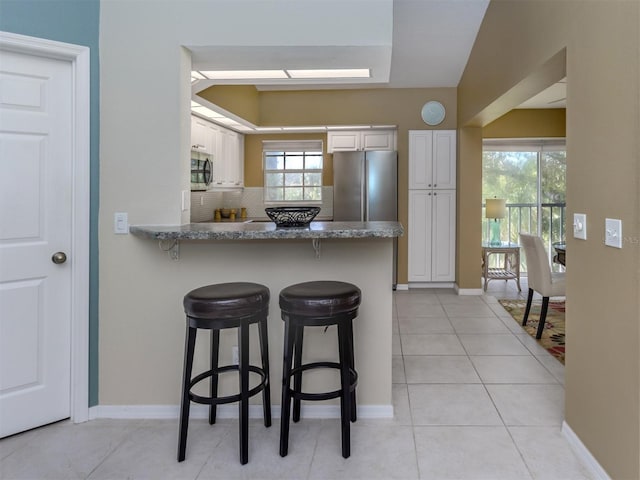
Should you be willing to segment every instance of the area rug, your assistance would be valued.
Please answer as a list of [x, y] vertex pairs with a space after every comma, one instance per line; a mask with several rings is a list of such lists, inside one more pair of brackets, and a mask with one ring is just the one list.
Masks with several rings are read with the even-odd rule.
[[[564, 365], [565, 353], [565, 301], [550, 301], [548, 309], [544, 328], [541, 339], [536, 341]], [[526, 300], [499, 300], [499, 302], [510, 314], [517, 323], [521, 326], [526, 306]], [[533, 301], [526, 326], [521, 327], [535, 339], [539, 321], [542, 301]]]

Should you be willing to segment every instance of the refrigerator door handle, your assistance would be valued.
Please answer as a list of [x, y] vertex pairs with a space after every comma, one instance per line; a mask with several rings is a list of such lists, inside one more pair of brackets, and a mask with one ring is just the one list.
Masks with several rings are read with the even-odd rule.
[[361, 221], [369, 221], [369, 208], [368, 201], [369, 203], [368, 187], [368, 166], [366, 154], [362, 162], [362, 181], [363, 185], [361, 199]]

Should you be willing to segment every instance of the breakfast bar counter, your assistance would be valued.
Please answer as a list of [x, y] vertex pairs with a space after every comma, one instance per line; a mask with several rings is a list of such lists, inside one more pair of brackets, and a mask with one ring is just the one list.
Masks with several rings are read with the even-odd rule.
[[402, 226], [397, 222], [386, 221], [366, 222], [317, 222], [313, 221], [306, 227], [278, 227], [272, 222], [220, 223], [194, 223], [177, 226], [151, 226], [139, 225], [130, 227], [130, 231], [133, 235], [156, 240], [253, 240], [276, 239], [311, 239], [344, 238], [389, 238], [401, 236], [403, 232]]
[[[360, 417], [389, 417], [393, 415], [392, 398], [392, 377], [393, 261], [395, 239], [405, 232], [399, 222], [333, 222], [313, 221], [306, 227], [278, 227], [272, 222], [236, 222], [194, 223], [182, 225], [135, 225], [130, 227], [133, 255], [146, 257], [150, 262], [150, 272], [131, 272], [141, 286], [133, 291], [123, 289], [119, 295], [149, 298], [139, 315], [150, 316], [150, 308], [163, 318], [163, 323], [171, 325], [169, 334], [177, 347], [181, 342], [181, 334], [175, 329], [184, 325], [184, 315], [181, 311], [182, 296], [192, 289], [205, 285], [228, 282], [255, 282], [267, 286], [271, 293], [268, 324], [269, 350], [271, 369], [271, 391], [274, 413], [279, 411], [283, 341], [283, 323], [278, 300], [280, 291], [291, 284], [319, 280], [334, 280], [352, 283], [362, 290], [362, 299], [358, 316], [354, 321], [355, 362], [358, 373], [358, 408]], [[336, 330], [317, 328], [305, 333], [305, 362], [338, 358]], [[339, 417], [339, 405], [335, 399], [322, 402], [302, 403], [302, 416]], [[336, 388], [338, 379], [334, 373], [321, 370], [312, 374], [305, 391], [327, 391]], [[221, 336], [221, 364], [231, 364], [233, 348], [237, 343], [236, 336], [231, 333]], [[166, 293], [147, 291], [145, 277], [166, 278]], [[237, 378], [221, 378], [220, 395], [237, 391]], [[196, 363], [207, 364], [207, 353], [205, 349], [196, 352]], [[237, 406], [220, 406], [223, 412], [227, 407], [230, 416], [237, 415]], [[259, 405], [252, 405], [257, 416], [261, 416]], [[171, 357], [179, 365], [180, 359], [176, 351]], [[257, 344], [251, 346], [250, 352], [260, 352]], [[178, 379], [171, 378], [177, 393]], [[165, 368], [169, 368], [170, 360], [164, 357]]]

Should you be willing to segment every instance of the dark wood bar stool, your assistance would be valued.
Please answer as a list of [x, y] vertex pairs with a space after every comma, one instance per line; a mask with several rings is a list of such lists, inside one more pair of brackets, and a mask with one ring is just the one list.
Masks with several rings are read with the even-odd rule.
[[[240, 459], [241, 465], [248, 462], [248, 418], [249, 398], [262, 391], [264, 424], [268, 428], [271, 424], [267, 322], [270, 293], [266, 286], [254, 283], [236, 282], [205, 286], [191, 291], [185, 296], [183, 302], [186, 315], [186, 336], [179, 433], [178, 462], [185, 459], [190, 402], [210, 405], [209, 412], [209, 423], [214, 425], [216, 418], [216, 406], [239, 401]], [[211, 369], [192, 378], [192, 370], [197, 329], [211, 330]], [[218, 366], [220, 330], [229, 328], [238, 328], [238, 349], [239, 365]], [[217, 392], [219, 374], [231, 371], [239, 371], [239, 394], [218, 397]], [[249, 325], [258, 323], [261, 354], [261, 367], [249, 365]], [[191, 392], [194, 385], [210, 377], [210, 396], [202, 396]], [[262, 380], [256, 387], [249, 388], [249, 372], [258, 374]]]
[[[334, 281], [313, 281], [288, 286], [280, 292], [279, 301], [282, 318], [285, 323], [281, 414], [280, 455], [284, 457], [288, 452], [289, 424], [291, 402], [293, 398], [293, 422], [300, 421], [300, 400], [324, 400], [340, 397], [342, 456], [346, 458], [350, 457], [350, 422], [356, 422], [356, 397], [357, 375], [354, 363], [353, 332], [352, 320], [357, 317], [362, 294], [358, 287], [349, 283]], [[319, 326], [327, 327], [338, 325], [339, 362], [324, 361], [302, 364], [302, 351], [304, 332], [304, 327]], [[341, 386], [339, 390], [321, 393], [302, 393], [302, 372], [318, 368], [334, 368], [340, 371]], [[290, 387], [293, 376], [293, 388]]]

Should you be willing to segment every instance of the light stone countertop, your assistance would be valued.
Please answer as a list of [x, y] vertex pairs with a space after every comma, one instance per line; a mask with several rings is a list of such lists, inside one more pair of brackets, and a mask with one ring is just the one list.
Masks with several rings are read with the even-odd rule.
[[400, 222], [386, 221], [364, 222], [332, 222], [312, 221], [308, 227], [283, 227], [277, 228], [273, 222], [222, 223], [193, 223], [182, 225], [130, 225], [130, 233], [138, 237], [157, 240], [252, 240], [275, 239], [315, 239], [348, 238], [392, 238], [402, 236], [405, 232]]

